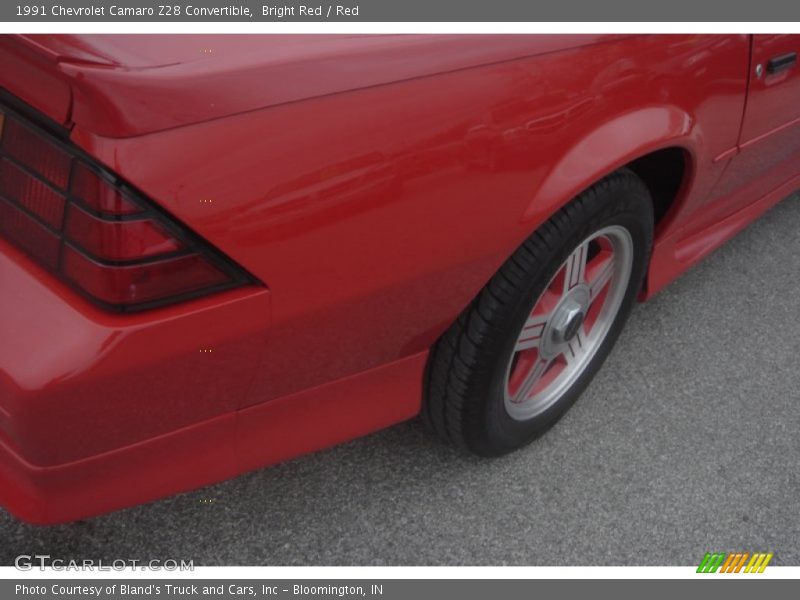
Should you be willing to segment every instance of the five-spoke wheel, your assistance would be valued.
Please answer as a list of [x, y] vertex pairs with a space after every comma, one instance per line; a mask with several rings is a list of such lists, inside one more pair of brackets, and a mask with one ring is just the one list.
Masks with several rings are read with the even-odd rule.
[[483, 456], [503, 454], [525, 445], [549, 429], [581, 395], [611, 350], [634, 303], [645, 276], [653, 235], [653, 208], [648, 188], [633, 172], [623, 169], [606, 177], [561, 208], [517, 249], [434, 347], [428, 371], [423, 420], [443, 438]]
[[630, 277], [633, 260], [633, 245], [630, 233], [622, 227], [614, 225], [596, 232], [579, 244], [563, 263], [537, 300], [518, 337], [506, 372], [505, 391], [506, 409], [514, 419], [527, 419], [544, 411], [551, 406], [581, 373], [602, 342], [619, 310]]

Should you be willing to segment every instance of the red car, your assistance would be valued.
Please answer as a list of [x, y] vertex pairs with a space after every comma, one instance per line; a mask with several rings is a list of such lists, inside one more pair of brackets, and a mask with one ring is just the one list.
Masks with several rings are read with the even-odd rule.
[[800, 171], [800, 76], [796, 65], [799, 36], [761, 35], [559, 36], [0, 36], [0, 504], [27, 522], [53, 523], [82, 518], [205, 485], [389, 426], [419, 415], [439, 437], [480, 455], [499, 455], [519, 448], [545, 432], [574, 403], [609, 353], [636, 299], [645, 300], [798, 186]]

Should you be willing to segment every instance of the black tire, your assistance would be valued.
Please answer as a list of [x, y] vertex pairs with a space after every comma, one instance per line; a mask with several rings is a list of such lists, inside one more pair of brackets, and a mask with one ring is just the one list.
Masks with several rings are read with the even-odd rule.
[[[647, 269], [653, 234], [653, 209], [651, 197], [644, 183], [631, 171], [623, 169], [608, 176], [570, 202], [526, 240], [503, 265], [433, 348], [426, 376], [426, 386], [422, 412], [423, 421], [443, 440], [482, 456], [502, 455], [528, 444], [551, 428], [579, 397], [603, 363], [617, 339], [634, 304]], [[632, 270], [622, 304], [604, 340], [579, 377], [556, 402], [542, 413], [527, 420], [512, 420], [505, 407], [505, 374], [519, 331], [537, 299], [574, 248], [594, 232], [611, 225], [621, 225], [631, 235], [634, 250]]]

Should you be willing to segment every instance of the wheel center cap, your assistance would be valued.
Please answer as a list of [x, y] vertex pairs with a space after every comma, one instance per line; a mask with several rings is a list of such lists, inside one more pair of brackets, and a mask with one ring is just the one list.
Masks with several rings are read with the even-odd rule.
[[568, 298], [559, 308], [553, 320], [552, 333], [553, 342], [558, 345], [566, 343], [572, 340], [577, 334], [585, 318], [585, 314], [583, 306], [578, 302]]
[[567, 344], [577, 336], [585, 319], [589, 303], [589, 290], [584, 286], [578, 286], [569, 293], [556, 308], [548, 324], [540, 351], [544, 356], [552, 358], [562, 352], [565, 344]]
[[583, 322], [585, 315], [581, 312], [576, 312], [569, 315], [563, 329], [563, 341], [568, 342], [572, 340], [578, 332]]

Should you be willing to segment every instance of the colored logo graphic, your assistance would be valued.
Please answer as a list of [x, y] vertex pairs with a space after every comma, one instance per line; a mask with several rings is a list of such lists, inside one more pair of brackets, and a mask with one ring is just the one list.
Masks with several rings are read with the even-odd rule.
[[703, 559], [697, 569], [696, 573], [737, 573], [741, 572], [746, 573], [763, 573], [769, 563], [773, 557], [773, 553], [755, 553], [751, 554], [746, 552], [744, 553], [706, 553]]

